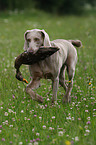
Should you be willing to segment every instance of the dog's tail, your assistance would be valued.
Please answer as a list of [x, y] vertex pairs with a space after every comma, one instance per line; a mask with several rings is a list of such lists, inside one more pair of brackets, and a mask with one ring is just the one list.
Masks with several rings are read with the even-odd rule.
[[79, 40], [67, 40], [70, 42], [75, 46], [78, 47], [82, 47], [82, 42]]

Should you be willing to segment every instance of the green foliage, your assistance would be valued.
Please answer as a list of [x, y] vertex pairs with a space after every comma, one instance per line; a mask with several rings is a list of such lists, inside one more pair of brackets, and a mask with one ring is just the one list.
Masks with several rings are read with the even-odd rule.
[[38, 2], [37, 0], [37, 3], [38, 7], [42, 9], [43, 10], [47, 10], [45, 11], [51, 12], [49, 11], [61, 14], [74, 14], [72, 13], [77, 14], [79, 14], [83, 12], [83, 7], [85, 3], [85, 0], [73, 0], [75, 1], [69, 0], [58, 0], [60, 1], [56, 0], [51, 0], [53, 1], [49, 0], [44, 1], [46, 0], [41, 0]]
[[70, 0], [38, 0], [40, 1], [36, 0], [26, 0], [28, 1], [20, 0], [0, 0], [0, 10], [13, 10], [17, 9], [22, 10], [26, 8], [28, 9], [31, 8], [31, 9], [34, 8], [38, 8], [45, 11], [58, 14], [73, 14], [77, 15], [78, 14], [82, 14], [84, 12], [84, 8], [85, 4], [88, 4], [86, 3], [93, 5], [91, 6], [96, 6], [96, 4], [95, 0], [92, 1], [88, 0], [72, 0], [74, 1]]
[[[46, 145], [52, 144], [59, 145], [72, 145], [70, 144], [79, 145], [95, 145], [96, 143], [96, 80], [96, 36], [94, 32], [96, 25], [96, 14], [90, 14], [90, 16], [84, 16], [80, 17], [74, 16], [68, 16], [58, 17], [40, 12], [36, 11], [29, 12], [21, 11], [16, 13], [7, 11], [7, 13], [2, 13], [0, 17], [0, 145], [7, 145], [11, 144], [16, 145], [23, 144], [25, 145], [31, 143], [34, 145]], [[25, 93], [25, 84], [16, 80], [15, 75], [14, 63], [15, 57], [23, 51], [24, 39], [24, 32], [29, 29], [33, 29], [36, 28], [44, 29], [49, 35], [51, 40], [59, 38], [66, 39], [79, 39], [83, 42], [83, 47], [77, 49], [78, 53], [78, 59], [72, 92], [72, 100], [71, 104], [62, 104], [62, 98], [65, 92], [62, 87], [59, 87], [58, 92], [58, 103], [53, 106], [51, 104], [52, 91], [51, 88], [51, 81], [47, 80], [48, 81], [42, 80], [41, 83], [42, 87], [35, 91], [44, 97], [44, 103], [40, 104], [30, 99], [28, 94]], [[30, 77], [29, 72], [27, 66], [22, 66], [21, 71], [24, 77], [30, 82]], [[48, 94], [49, 90], [51, 92]]]

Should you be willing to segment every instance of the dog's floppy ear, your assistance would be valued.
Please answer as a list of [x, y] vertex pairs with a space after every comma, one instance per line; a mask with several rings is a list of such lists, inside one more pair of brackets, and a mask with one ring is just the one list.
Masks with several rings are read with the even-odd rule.
[[24, 44], [24, 48], [22, 49], [27, 50], [28, 46], [27, 41], [27, 34], [28, 34], [30, 30], [27, 30], [24, 34], [25, 43]]
[[41, 30], [42, 35], [44, 39], [44, 46], [51, 46], [50, 39], [49, 40], [49, 35], [43, 30]]

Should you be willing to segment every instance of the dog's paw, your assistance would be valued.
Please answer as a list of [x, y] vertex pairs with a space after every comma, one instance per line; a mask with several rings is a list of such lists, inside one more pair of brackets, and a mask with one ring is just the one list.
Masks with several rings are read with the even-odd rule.
[[44, 101], [42, 96], [38, 95], [36, 97], [36, 101], [40, 102], [38, 103], [43, 103]]
[[62, 102], [63, 104], [70, 103], [71, 103], [71, 98], [65, 95], [63, 98]]

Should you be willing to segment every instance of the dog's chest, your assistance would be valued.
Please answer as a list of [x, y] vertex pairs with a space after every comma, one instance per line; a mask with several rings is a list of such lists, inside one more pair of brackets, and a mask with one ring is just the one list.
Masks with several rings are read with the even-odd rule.
[[51, 65], [47, 63], [46, 64], [46, 60], [45, 62], [43, 61], [40, 62], [35, 64], [31, 66], [29, 66], [30, 74], [31, 72], [32, 77], [35, 77], [36, 79], [36, 77], [48, 79], [52, 79], [53, 77], [53, 69], [51, 69]]

